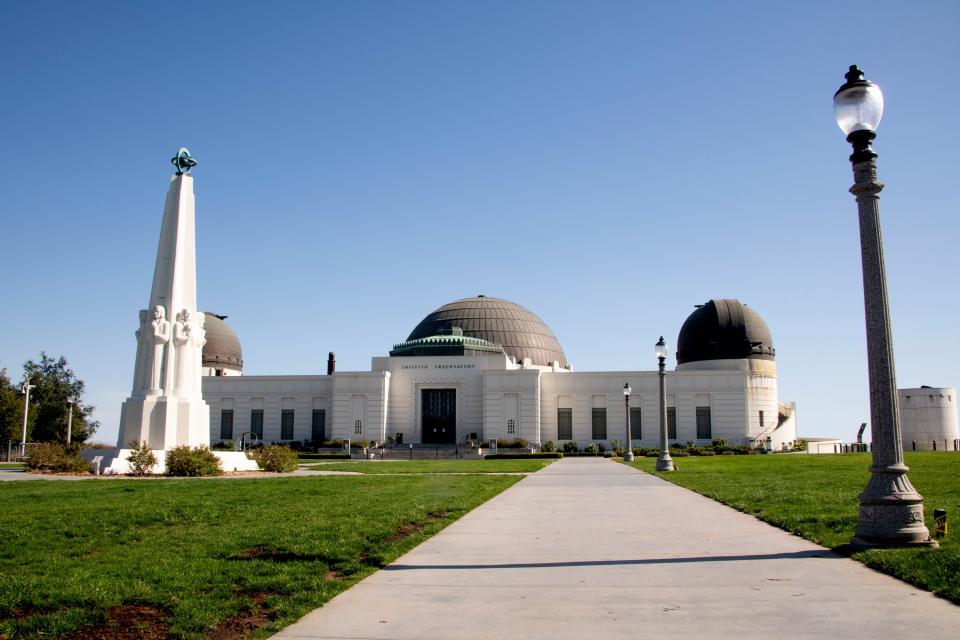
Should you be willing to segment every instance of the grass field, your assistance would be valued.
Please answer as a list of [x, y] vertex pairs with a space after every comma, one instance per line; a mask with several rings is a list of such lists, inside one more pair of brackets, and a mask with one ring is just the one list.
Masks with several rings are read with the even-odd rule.
[[0, 540], [0, 638], [57, 637], [80, 630], [73, 638], [114, 639], [139, 628], [145, 638], [231, 638], [256, 628], [262, 637], [292, 622], [519, 480], [519, 476], [474, 475], [409, 475], [388, 479], [368, 477], [306, 477], [251, 480], [241, 479], [47, 482], [9, 482], [0, 484], [0, 500], [4, 506]]
[[[674, 458], [680, 471], [657, 475], [820, 544], [844, 552], [857, 526], [858, 497], [869, 479], [870, 454], [840, 455], [771, 455]], [[903, 549], [875, 550], [853, 554], [855, 559], [960, 603], [960, 528], [941, 542], [941, 550]], [[960, 515], [960, 453], [906, 453], [910, 480], [924, 497], [926, 524], [933, 531], [932, 513], [935, 508], [945, 508], [957, 526]], [[655, 458], [641, 458], [632, 464], [654, 474]]]
[[305, 467], [309, 469], [335, 471], [352, 471], [368, 474], [413, 474], [436, 473], [534, 473], [554, 461], [549, 459], [539, 459], [529, 460], [515, 459], [513, 460], [427, 460], [403, 461], [367, 461], [319, 463]]
[[16, 469], [23, 468], [26, 466], [22, 463], [18, 462], [4, 462], [0, 464], [0, 469]]

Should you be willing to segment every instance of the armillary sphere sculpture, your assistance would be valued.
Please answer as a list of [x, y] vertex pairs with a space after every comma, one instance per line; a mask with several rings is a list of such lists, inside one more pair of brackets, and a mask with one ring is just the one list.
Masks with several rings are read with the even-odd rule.
[[188, 149], [182, 146], [171, 160], [171, 162], [176, 168], [176, 175], [188, 174], [193, 167], [196, 166], [197, 162], [191, 155]]

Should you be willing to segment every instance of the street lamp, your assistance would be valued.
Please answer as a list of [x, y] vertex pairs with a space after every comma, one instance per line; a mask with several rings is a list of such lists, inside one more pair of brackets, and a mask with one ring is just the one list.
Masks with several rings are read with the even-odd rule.
[[68, 405], [68, 420], [66, 436], [66, 444], [69, 446], [71, 442], [72, 428], [72, 417], [74, 401], [73, 396], [67, 399]]
[[24, 395], [24, 410], [22, 430], [22, 436], [20, 457], [24, 457], [26, 450], [27, 429], [29, 406], [30, 390], [36, 386], [29, 384], [29, 378], [23, 382], [22, 389]]
[[857, 200], [859, 217], [868, 360], [872, 443], [871, 477], [859, 500], [859, 519], [852, 545], [859, 548], [916, 545], [936, 546], [924, 524], [922, 497], [909, 482], [903, 456], [894, 366], [891, 328], [879, 214], [879, 194], [884, 185], [877, 179], [876, 154], [870, 146], [883, 113], [883, 94], [877, 85], [864, 79], [864, 73], [854, 65], [845, 76], [846, 81], [834, 95], [834, 112], [837, 123], [854, 149], [850, 159], [853, 167], [854, 183], [850, 190]]
[[665, 361], [668, 351], [667, 345], [662, 335], [655, 346], [655, 352], [659, 362], [659, 384], [660, 432], [660, 453], [656, 465], [656, 471], [674, 471], [674, 467], [672, 459], [669, 453], [666, 397], [665, 382]]
[[629, 408], [630, 397], [632, 390], [628, 382], [623, 386], [623, 392], [625, 400], [625, 411], [626, 417], [625, 421], [626, 427], [626, 439], [627, 447], [624, 456], [624, 461], [634, 461], [634, 456], [632, 449], [630, 413], [630, 406]]

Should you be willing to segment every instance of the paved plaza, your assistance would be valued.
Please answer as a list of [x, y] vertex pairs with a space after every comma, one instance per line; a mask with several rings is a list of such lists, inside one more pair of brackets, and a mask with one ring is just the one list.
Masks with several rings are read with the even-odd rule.
[[405, 640], [517, 638], [764, 638], [954, 638], [960, 628], [960, 607], [675, 485], [609, 460], [568, 457], [532, 475], [470, 513], [434, 537], [273, 637], [278, 639], [323, 638]]

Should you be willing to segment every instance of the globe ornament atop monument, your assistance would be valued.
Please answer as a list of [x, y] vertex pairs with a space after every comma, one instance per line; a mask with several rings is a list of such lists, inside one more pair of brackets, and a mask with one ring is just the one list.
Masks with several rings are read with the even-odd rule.
[[189, 151], [186, 147], [181, 147], [173, 158], [171, 158], [171, 162], [176, 168], [176, 175], [189, 174], [192, 168], [197, 165], [197, 161], [192, 157]]

